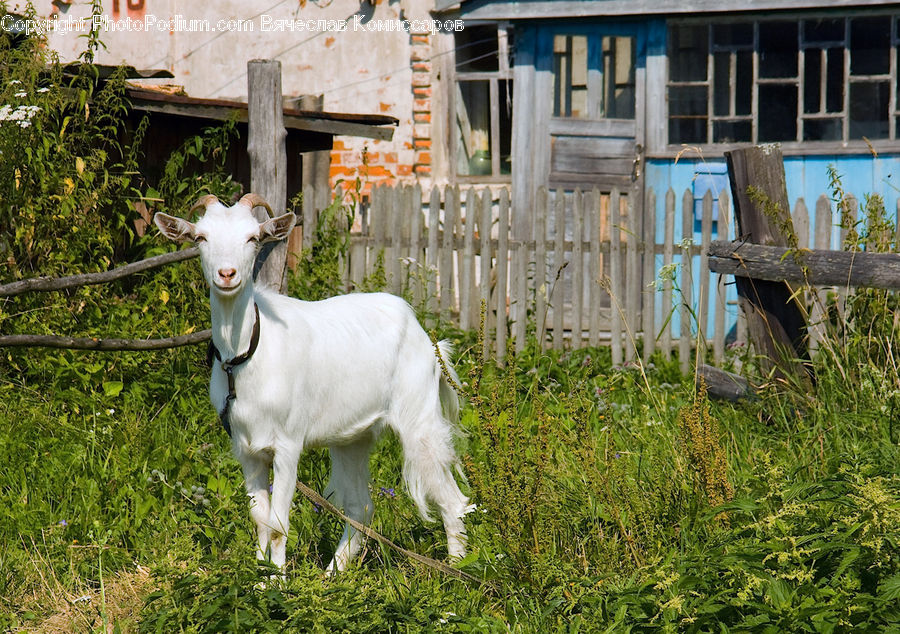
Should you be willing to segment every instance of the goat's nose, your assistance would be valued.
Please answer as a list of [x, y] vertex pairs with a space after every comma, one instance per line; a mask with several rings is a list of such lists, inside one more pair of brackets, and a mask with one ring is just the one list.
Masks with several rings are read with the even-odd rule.
[[223, 280], [227, 281], [231, 281], [235, 277], [236, 273], [236, 269], [232, 268], [223, 268], [218, 270], [218, 274]]

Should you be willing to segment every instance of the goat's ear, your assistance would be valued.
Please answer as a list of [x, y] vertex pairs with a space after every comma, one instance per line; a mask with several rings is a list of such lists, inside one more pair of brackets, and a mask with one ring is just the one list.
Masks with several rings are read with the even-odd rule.
[[154, 222], [163, 234], [169, 239], [177, 242], [194, 241], [196, 236], [196, 226], [188, 221], [158, 211], [154, 216]]
[[265, 242], [281, 240], [287, 237], [290, 233], [295, 223], [295, 214], [291, 213], [286, 214], [270, 219], [260, 224], [259, 235], [260, 242]]

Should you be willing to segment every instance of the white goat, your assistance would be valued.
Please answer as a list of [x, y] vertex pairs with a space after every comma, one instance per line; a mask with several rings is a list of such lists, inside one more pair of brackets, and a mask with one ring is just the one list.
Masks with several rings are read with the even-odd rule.
[[[387, 426], [397, 434], [404, 450], [403, 474], [408, 490], [424, 519], [429, 520], [428, 503], [438, 506], [446, 531], [450, 558], [459, 558], [465, 555], [466, 535], [462, 518], [469, 506], [451, 472], [459, 465], [453, 446], [453, 425], [459, 409], [458, 397], [444, 375], [432, 344], [407, 302], [385, 293], [353, 294], [315, 302], [299, 301], [253, 285], [253, 268], [260, 243], [285, 239], [296, 223], [291, 212], [259, 223], [251, 213], [254, 206], [269, 206], [256, 194], [248, 194], [229, 209], [212, 196], [203, 196], [192, 209], [205, 207], [205, 214], [196, 224], [158, 212], [153, 219], [163, 234], [174, 241], [190, 241], [199, 244], [203, 271], [210, 288], [212, 340], [221, 363], [213, 364], [209, 395], [231, 437], [233, 452], [241, 464], [258, 534], [259, 558], [267, 556], [280, 568], [285, 562], [290, 509], [295, 489], [298, 459], [305, 447], [328, 446], [333, 468], [328, 489], [334, 502], [355, 520], [368, 525], [374, 512], [369, 490], [369, 454], [378, 435]], [[344, 570], [363, 544], [363, 536], [347, 524], [328, 571]], [[448, 370], [449, 345], [440, 342], [440, 353]], [[275, 473], [270, 499], [269, 468]]]

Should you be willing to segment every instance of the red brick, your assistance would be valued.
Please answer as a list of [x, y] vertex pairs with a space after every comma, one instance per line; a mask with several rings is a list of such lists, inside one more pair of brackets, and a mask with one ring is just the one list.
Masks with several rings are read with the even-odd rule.
[[432, 144], [430, 139], [426, 138], [418, 138], [414, 140], [414, 149], [419, 150], [426, 149], [430, 149]]
[[432, 93], [432, 90], [430, 86], [413, 86], [413, 93], [414, 97], [419, 99], [430, 98]]
[[411, 83], [414, 88], [421, 87], [430, 86], [431, 82], [431, 77], [430, 73], [423, 73], [413, 72], [412, 79]]
[[333, 143], [332, 150], [342, 150], [347, 149], [345, 146], [343, 141], [336, 139], [335, 139]]
[[397, 172], [399, 176], [408, 176], [412, 175], [412, 166], [408, 165], [398, 165]]
[[391, 177], [394, 175], [383, 166], [379, 165], [369, 165], [365, 170], [367, 176], [371, 178], [386, 177]]
[[398, 156], [396, 152], [384, 152], [384, 163], [398, 163]]
[[429, 36], [426, 34], [411, 34], [410, 39], [411, 44], [429, 44]]
[[416, 123], [431, 123], [431, 112], [414, 112], [413, 121]]
[[431, 99], [414, 99], [413, 110], [416, 111], [431, 111]]
[[330, 178], [341, 177], [354, 176], [356, 171], [344, 166], [332, 165], [329, 172]]
[[431, 175], [431, 167], [427, 165], [415, 165], [414, 171], [416, 175]]
[[416, 153], [415, 161], [417, 165], [420, 164], [431, 164], [431, 156], [430, 152], [426, 152], [422, 151]]
[[380, 112], [389, 112], [393, 106], [390, 104], [382, 102], [379, 103], [379, 108]]
[[427, 73], [431, 73], [431, 63], [427, 62], [422, 62], [421, 61], [412, 63], [411, 67], [414, 72]]

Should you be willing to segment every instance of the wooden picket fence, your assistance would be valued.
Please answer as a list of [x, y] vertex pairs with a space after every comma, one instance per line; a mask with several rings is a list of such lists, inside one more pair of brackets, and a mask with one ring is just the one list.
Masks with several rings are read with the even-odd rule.
[[[428, 315], [466, 329], [480, 327], [481, 303], [485, 302], [485, 351], [503, 361], [510, 336], [517, 351], [524, 347], [531, 331], [545, 347], [555, 348], [611, 345], [614, 365], [633, 362], [640, 353], [645, 361], [657, 350], [669, 357], [676, 352], [686, 372], [699, 343], [711, 351], [716, 364], [724, 360], [727, 334], [733, 330], [739, 343], [747, 339], [730, 281], [709, 273], [707, 249], [711, 239], [733, 239], [729, 193], [720, 191], [718, 201], [708, 191], [697, 210], [690, 189], [679, 196], [670, 188], [659, 201], [652, 188], [645, 193], [643, 213], [635, 213], [632, 198], [624, 191], [538, 191], [533, 210], [515, 210], [507, 188], [434, 188], [424, 196], [419, 185], [376, 188], [356, 219], [344, 268], [346, 291], [354, 291], [381, 266], [390, 292], [407, 297]], [[831, 216], [831, 202], [823, 194], [816, 203], [815, 236], [809, 235], [810, 219], [805, 203], [799, 198], [793, 213], [801, 245], [825, 249], [838, 239]], [[316, 210], [327, 204], [329, 194], [304, 191], [304, 227], [314, 226]], [[516, 214], [527, 213], [527, 235], [514, 235], [511, 218]], [[313, 232], [304, 232], [303, 245], [310, 246]]]

